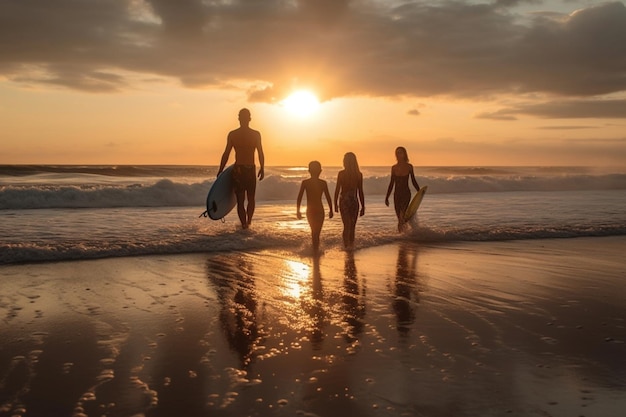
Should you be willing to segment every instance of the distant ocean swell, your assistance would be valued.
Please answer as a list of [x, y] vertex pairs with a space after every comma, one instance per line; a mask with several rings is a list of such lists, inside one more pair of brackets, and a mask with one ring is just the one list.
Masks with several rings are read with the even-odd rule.
[[170, 180], [164, 179], [150, 185], [135, 184], [131, 185], [84, 185], [80, 186], [66, 185], [40, 185], [8, 186], [0, 187], [0, 209], [14, 209], [67, 208], [102, 208], [125, 207], [174, 207], [203, 205], [210, 183], [196, 184], [190, 184], [176, 183]]
[[215, 175], [217, 170], [216, 167], [204, 166], [179, 166], [157, 165], [121, 165], [119, 166], [111, 165], [7, 165], [0, 165], [0, 176], [23, 177], [52, 174], [54, 175], [73, 176], [83, 174], [112, 177], [168, 177], [173, 175], [178, 176], [193, 176], [197, 177]]
[[[213, 179], [190, 184], [172, 179], [158, 179], [130, 184], [83, 184], [77, 185], [55, 184], [34, 184], [0, 185], [0, 210], [40, 209], [49, 208], [102, 208], [125, 207], [178, 207], [203, 206]], [[470, 193], [486, 193], [534, 191], [626, 190], [626, 174], [584, 175], [558, 176], [456, 175], [447, 177], [441, 176], [417, 176], [420, 186], [429, 185], [429, 194]], [[259, 183], [257, 191], [258, 201], [270, 201], [295, 200], [301, 178], [286, 178], [280, 175], [269, 175], [264, 181]], [[371, 176], [364, 179], [364, 188], [366, 195], [384, 195], [389, 183], [389, 176]], [[334, 179], [328, 181], [332, 192], [334, 185]]]

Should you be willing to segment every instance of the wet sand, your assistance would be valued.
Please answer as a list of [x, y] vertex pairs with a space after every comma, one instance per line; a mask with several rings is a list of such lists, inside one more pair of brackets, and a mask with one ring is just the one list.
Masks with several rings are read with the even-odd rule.
[[0, 416], [442, 416], [552, 416], [619, 417], [626, 408], [626, 237], [423, 245], [404, 242], [347, 253], [330, 249], [318, 258], [278, 251], [159, 256], [0, 267]]

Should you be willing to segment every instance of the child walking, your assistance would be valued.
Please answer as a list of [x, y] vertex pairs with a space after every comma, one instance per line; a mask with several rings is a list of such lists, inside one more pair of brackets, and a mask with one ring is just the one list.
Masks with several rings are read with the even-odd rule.
[[333, 208], [327, 182], [319, 178], [322, 170], [321, 165], [318, 161], [311, 161], [308, 168], [311, 178], [302, 181], [297, 200], [297, 218], [301, 220], [302, 216], [300, 209], [303, 195], [305, 191], [307, 200], [306, 213], [308, 222], [311, 228], [312, 240], [312, 244], [314, 252], [318, 252], [319, 248], [321, 231], [325, 217], [324, 207], [322, 201], [322, 194], [325, 196], [329, 206], [329, 218], [333, 218]]

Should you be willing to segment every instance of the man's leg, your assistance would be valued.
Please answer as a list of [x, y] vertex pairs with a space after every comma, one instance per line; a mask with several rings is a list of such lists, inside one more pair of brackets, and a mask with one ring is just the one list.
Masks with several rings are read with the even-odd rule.
[[237, 204], [237, 208], [238, 216], [240, 220], [242, 226], [245, 230], [248, 226], [248, 225], [246, 217], [245, 202], [245, 191], [237, 191], [236, 194]]
[[247, 181], [246, 185], [247, 209], [247, 225], [250, 226], [255, 209], [256, 204], [255, 203], [256, 181], [256, 174], [254, 169], [252, 169], [249, 174], [250, 175]]
[[253, 189], [248, 191], [247, 196], [248, 200], [247, 209], [247, 224], [248, 226], [252, 223], [251, 222], [255, 209], [255, 189], [253, 188]]

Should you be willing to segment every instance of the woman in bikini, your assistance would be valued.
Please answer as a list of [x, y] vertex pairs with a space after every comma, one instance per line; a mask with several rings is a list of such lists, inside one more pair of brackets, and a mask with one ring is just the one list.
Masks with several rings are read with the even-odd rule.
[[412, 184], [418, 192], [420, 188], [415, 178], [413, 166], [409, 162], [408, 154], [404, 147], [396, 147], [395, 154], [397, 161], [396, 165], [392, 165], [390, 182], [385, 199], [385, 204], [389, 207], [389, 197], [395, 186], [394, 195], [394, 206], [398, 222], [398, 231], [402, 232], [406, 226], [404, 214], [411, 200], [411, 193], [408, 182], [410, 177]]
[[344, 168], [338, 174], [334, 197], [334, 203], [335, 211], [340, 211], [343, 224], [343, 241], [345, 249], [353, 249], [354, 245], [356, 223], [359, 216], [363, 216], [365, 212], [364, 202], [363, 179], [355, 154], [351, 152], [344, 154], [343, 164]]

